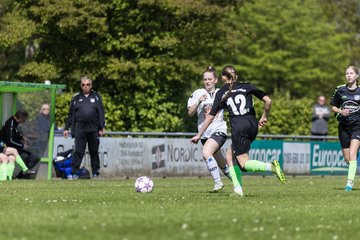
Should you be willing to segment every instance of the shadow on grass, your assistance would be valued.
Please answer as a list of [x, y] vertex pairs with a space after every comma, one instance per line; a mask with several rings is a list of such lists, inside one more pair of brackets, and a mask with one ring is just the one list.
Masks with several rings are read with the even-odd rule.
[[[332, 189], [337, 190], [345, 192], [352, 192], [350, 191], [345, 191], [344, 188], [334, 188]], [[353, 189], [351, 190], [353, 191], [360, 191], [360, 189], [355, 189], [357, 188]]]

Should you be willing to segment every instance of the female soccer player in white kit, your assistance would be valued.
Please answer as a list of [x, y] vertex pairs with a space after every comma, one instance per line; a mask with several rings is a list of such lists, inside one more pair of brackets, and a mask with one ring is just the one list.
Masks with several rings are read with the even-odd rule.
[[[214, 120], [202, 135], [201, 142], [203, 145], [203, 149], [202, 154], [208, 169], [215, 183], [214, 187], [212, 191], [216, 192], [222, 189], [224, 185], [221, 180], [219, 168], [220, 167], [223, 173], [230, 179], [227, 165], [224, 157], [220, 150], [220, 149], [227, 139], [227, 128], [226, 123], [223, 118], [223, 109], [215, 116]], [[193, 92], [191, 96], [188, 100], [188, 115], [193, 116], [197, 111], [198, 119], [198, 130], [200, 130], [207, 115], [210, 112], [216, 93], [219, 89], [214, 88], [217, 82], [216, 72], [213, 67], [208, 67], [203, 74], [203, 79], [205, 88], [199, 89]]]

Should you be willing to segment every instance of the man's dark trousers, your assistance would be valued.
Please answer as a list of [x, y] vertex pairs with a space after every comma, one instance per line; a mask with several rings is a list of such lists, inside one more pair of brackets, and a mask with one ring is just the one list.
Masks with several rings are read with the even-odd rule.
[[92, 173], [94, 174], [98, 174], [99, 173], [100, 165], [100, 161], [98, 152], [99, 146], [100, 140], [99, 142], [99, 137], [100, 137], [98, 132], [77, 132], [75, 138], [75, 147], [74, 160], [72, 164], [72, 173], [75, 174], [79, 169], [86, 150], [86, 145], [88, 142], [88, 148], [90, 156], [91, 162]]

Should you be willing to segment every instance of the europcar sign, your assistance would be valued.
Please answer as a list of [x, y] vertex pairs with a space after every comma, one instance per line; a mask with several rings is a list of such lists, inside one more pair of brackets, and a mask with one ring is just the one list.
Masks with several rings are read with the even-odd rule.
[[340, 174], [347, 173], [348, 167], [344, 159], [340, 145], [338, 142], [313, 142], [311, 145], [311, 174]]

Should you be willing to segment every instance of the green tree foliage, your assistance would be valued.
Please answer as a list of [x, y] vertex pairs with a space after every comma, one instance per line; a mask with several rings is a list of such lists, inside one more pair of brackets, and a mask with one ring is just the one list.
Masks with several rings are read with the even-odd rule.
[[246, 34], [238, 43], [237, 55], [231, 60], [239, 63], [239, 72], [243, 79], [252, 81], [271, 93], [278, 91], [288, 91], [291, 96], [296, 98], [309, 97], [314, 98], [321, 94], [329, 97], [336, 86], [343, 83], [341, 80], [345, 69], [349, 62], [345, 48], [350, 34], [337, 32], [336, 21], [324, 17], [322, 5], [318, 1], [308, 0], [296, 0], [274, 1], [260, 0], [247, 3], [241, 8], [238, 15], [233, 19]]
[[0, 45], [7, 47], [16, 45], [21, 43], [25, 44], [25, 41], [31, 37], [35, 30], [36, 26], [34, 22], [22, 15], [22, 11], [21, 11], [16, 7], [13, 12], [6, 13], [2, 18], [1, 24], [0, 41]]
[[[72, 94], [78, 90], [79, 78], [86, 73], [92, 77], [94, 89], [103, 95], [107, 116], [107, 129], [113, 131], [195, 131], [196, 120], [186, 116], [186, 100], [194, 89], [202, 87], [201, 75], [206, 66], [215, 65], [219, 69], [227, 64], [235, 64], [242, 80], [251, 81], [271, 94], [275, 94], [271, 123], [261, 131], [276, 134], [309, 134], [312, 99], [316, 99], [320, 93], [329, 99], [335, 87], [342, 83], [344, 69], [350, 62], [347, 47], [355, 48], [354, 38], [358, 28], [354, 27], [349, 31], [341, 30], [342, 25], [350, 27], [352, 18], [341, 19], [351, 7], [346, 7], [345, 1], [335, 1], [343, 4], [335, 12], [336, 18], [329, 18], [331, 11], [326, 7], [336, 6], [331, 1], [293, 0], [276, 1], [220, 0], [61, 0], [6, 0], [0, 7], [0, 80], [15, 80], [41, 82], [47, 79], [54, 83], [67, 84], [67, 93], [58, 98], [57, 121], [59, 126], [63, 125]], [[25, 58], [25, 50], [34, 46], [35, 54]], [[289, 93], [282, 97], [281, 92]], [[286, 106], [284, 102], [292, 103]]]
[[[311, 135], [312, 110], [312, 106], [316, 103], [315, 99], [305, 97], [300, 99], [292, 99], [289, 93], [284, 94], [277, 92], [271, 97], [272, 101], [272, 106], [269, 118], [268, 124], [258, 131], [261, 134], [270, 134], [293, 135]], [[328, 131], [329, 135], [337, 135], [337, 129], [338, 123], [332, 114], [328, 123]], [[263, 102], [256, 99], [255, 104], [258, 120], [261, 116], [263, 107]]]
[[[17, 12], [12, 15], [6, 11], [13, 1], [11, 0], [4, 0], [0, 2], [0, 66], [0, 79], [8, 81], [10, 80], [14, 80], [18, 71], [20, 67], [24, 62], [24, 57], [25, 47], [22, 46], [22, 44], [18, 44], [19, 40], [19, 36], [23, 36], [21, 31], [13, 31], [15, 28], [24, 30], [26, 26], [26, 20]], [[25, 30], [25, 35], [30, 33]], [[23, 42], [23, 38], [22, 37], [19, 42]], [[10, 25], [13, 27], [11, 29]]]
[[[143, 121], [138, 121], [133, 124], [134, 128], [132, 131], [164, 131], [164, 129], [169, 129], [177, 125], [180, 119], [172, 116], [174, 114], [175, 104], [169, 102], [160, 106], [156, 104], [159, 100], [157, 98], [145, 100], [146, 95], [141, 93], [137, 93], [134, 102], [140, 104], [145, 104], [144, 109], [139, 114], [141, 118], [146, 118], [152, 120], [148, 123]], [[117, 105], [112, 101], [112, 97], [107, 94], [102, 94], [103, 101], [106, 114], [106, 131], [119, 131], [119, 129], [125, 129], [126, 122], [119, 118], [125, 111], [130, 117], [134, 119], [136, 114], [134, 109], [131, 106], [127, 107], [124, 105]], [[57, 125], [62, 128], [64, 127], [67, 119], [70, 103], [73, 93], [65, 93], [57, 97], [56, 106], [56, 113]], [[162, 98], [161, 94], [150, 93], [157, 97]], [[156, 124], [160, 121], [161, 125]], [[160, 107], [165, 109], [157, 109]], [[173, 121], [169, 121], [169, 119], [173, 119]]]
[[[227, 29], [221, 24], [227, 13], [238, 1], [214, 1], [210, 3], [204, 0], [199, 1], [165, 0], [158, 1], [148, 0], [131, 1], [127, 0], [97, 1], [84, 0], [72, 1], [32, 0], [34, 1], [14, 1], [8, 13], [3, 17], [0, 29], [0, 44], [4, 47], [10, 47], [23, 42], [23, 48], [31, 40], [37, 43], [39, 47], [34, 58], [22, 64], [17, 76], [21, 80], [41, 81], [48, 79], [55, 83], [65, 83], [72, 92], [77, 90], [78, 83], [76, 80], [83, 74], [89, 74], [94, 80], [94, 88], [100, 92], [111, 96], [110, 100], [113, 104], [122, 106], [116, 117], [118, 121], [125, 123], [118, 130], [153, 130], [166, 131], [183, 130], [182, 116], [186, 109], [184, 102], [194, 81], [206, 66], [215, 62], [217, 53], [224, 40], [217, 37], [227, 35]], [[15, 35], [16, 30], [24, 27], [26, 34]]]
[[337, 24], [337, 31], [341, 33], [345, 33], [350, 34], [350, 38], [346, 46], [346, 51], [349, 56], [350, 64], [358, 66], [360, 65], [360, 59], [359, 61], [360, 51], [360, 40], [359, 36], [360, 32], [360, 0], [339, 0], [335, 1], [331, 0], [322, 0], [323, 4], [324, 11], [328, 19], [335, 21]]

